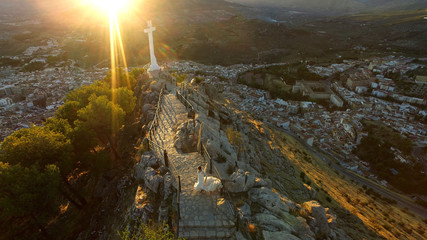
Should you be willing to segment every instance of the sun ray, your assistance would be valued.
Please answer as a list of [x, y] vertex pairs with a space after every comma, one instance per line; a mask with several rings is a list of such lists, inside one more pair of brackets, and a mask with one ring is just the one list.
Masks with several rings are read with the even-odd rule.
[[119, 47], [121, 54], [124, 66], [125, 74], [128, 88], [131, 88], [130, 82], [128, 69], [127, 62], [124, 49], [123, 43], [119, 26], [117, 18], [117, 16], [114, 17], [115, 23], [117, 36], [118, 44], [119, 42]]

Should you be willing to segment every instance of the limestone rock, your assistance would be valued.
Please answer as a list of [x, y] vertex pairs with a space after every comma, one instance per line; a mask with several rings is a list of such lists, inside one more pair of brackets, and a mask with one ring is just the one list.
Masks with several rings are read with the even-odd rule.
[[326, 216], [328, 220], [328, 224], [331, 229], [336, 227], [337, 222], [336, 221], [336, 215], [331, 212], [329, 208], [326, 208], [325, 210]]
[[243, 192], [247, 191], [254, 186], [256, 177], [252, 174], [248, 172], [246, 172], [241, 169], [239, 169], [239, 170], [233, 173], [230, 178], [230, 182], [228, 182], [225, 186], [229, 192], [237, 193], [239, 192]]
[[251, 215], [251, 211], [250, 206], [246, 203], [245, 202], [242, 206], [238, 207], [239, 211], [245, 216], [249, 216]]
[[317, 191], [310, 186], [306, 184], [304, 184], [304, 186], [308, 191], [311, 199], [316, 199], [317, 197]]
[[175, 140], [174, 145], [176, 148], [184, 153], [192, 152], [196, 151], [196, 142], [197, 144], [196, 138], [195, 127], [193, 123], [193, 121], [188, 121], [183, 123], [179, 126], [175, 136]]
[[289, 232], [293, 231], [293, 230], [292, 226], [291, 226], [275, 216], [269, 213], [259, 213], [253, 216], [253, 217], [258, 224], [260, 226], [264, 229], [274, 232], [277, 231], [285, 231], [289, 233]]
[[151, 92], [147, 94], [144, 102], [148, 104], [152, 104], [153, 105], [157, 104], [158, 98], [158, 93], [154, 92]]
[[263, 187], [261, 188], [252, 188], [249, 192], [249, 194], [251, 201], [256, 202], [265, 207], [265, 208], [279, 216], [282, 216], [289, 212], [289, 207], [281, 200], [279, 195], [270, 189]]
[[[309, 213], [311, 217], [308, 222], [309, 225], [312, 230], [316, 235], [317, 238], [326, 238], [330, 233], [330, 229], [329, 225], [328, 218], [326, 215], [326, 211], [324, 207], [320, 205], [317, 201], [311, 201], [303, 203], [303, 208], [307, 210]], [[333, 216], [329, 214], [331, 218]]]
[[155, 107], [151, 104], [144, 104], [143, 108], [142, 106], [142, 112], [144, 116], [145, 114], [145, 116], [149, 114], [150, 111], [153, 112], [155, 111]]
[[299, 240], [301, 239], [293, 235], [288, 232], [279, 231], [275, 232], [266, 231], [262, 231], [262, 233], [264, 240], [276, 240], [280, 239], [287, 240]]
[[305, 219], [302, 217], [299, 216], [295, 218], [297, 218], [298, 222], [294, 227], [296, 235], [302, 240], [315, 240], [315, 234], [311, 231], [310, 227], [307, 223]]
[[163, 183], [163, 178], [159, 175], [156, 173], [158, 172], [153, 169], [154, 168], [148, 167], [145, 173], [145, 179], [144, 177], [146, 187], [148, 188], [155, 193], [158, 193], [159, 186], [162, 181]]
[[152, 84], [150, 86], [150, 90], [153, 92], [160, 92], [160, 91], [162, 87], [162, 83], [160, 82], [152, 82]]
[[136, 165], [140, 167], [137, 168], [142, 168], [143, 170], [143, 171], [148, 167], [150, 167], [156, 169], [158, 168], [160, 164], [159, 163], [157, 157], [153, 156], [150, 152], [145, 152], [141, 157], [141, 158], [140, 162]]
[[256, 178], [254, 184], [253, 188], [254, 187], [256, 188], [265, 187], [269, 188], [273, 185], [272, 184], [271, 180], [268, 179]]
[[165, 174], [163, 178], [164, 180], [164, 200], [165, 200], [173, 193], [172, 190], [174, 179], [170, 172], [169, 172]]

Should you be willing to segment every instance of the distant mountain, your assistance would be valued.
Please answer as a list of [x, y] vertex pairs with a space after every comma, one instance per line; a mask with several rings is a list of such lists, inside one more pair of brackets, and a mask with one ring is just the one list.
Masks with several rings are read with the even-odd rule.
[[261, 0], [227, 0], [227, 1], [244, 5], [252, 6], [273, 7], [279, 7], [288, 8], [296, 10], [340, 14], [344, 14], [365, 11], [387, 9], [406, 8], [409, 6], [413, 6], [414, 8], [427, 7], [427, 0]]
[[73, 0], [54, 0], [56, 1], [48, 0], [0, 0], [0, 14], [13, 15], [16, 17], [21, 17], [38, 15], [43, 14], [48, 14], [52, 12], [63, 11], [68, 9], [73, 8], [79, 5], [79, 1]]

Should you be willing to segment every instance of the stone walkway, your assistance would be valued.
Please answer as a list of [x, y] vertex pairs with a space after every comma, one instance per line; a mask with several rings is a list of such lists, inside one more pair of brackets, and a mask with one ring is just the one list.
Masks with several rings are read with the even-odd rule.
[[203, 157], [198, 152], [188, 153], [179, 153], [174, 146], [174, 139], [177, 127], [182, 123], [188, 120], [187, 112], [183, 104], [178, 100], [174, 94], [165, 94], [160, 117], [160, 124], [154, 137], [156, 143], [167, 151], [173, 174], [177, 176], [181, 176], [181, 181], [182, 191], [180, 196], [181, 200], [180, 211], [181, 209], [180, 231], [180, 236], [189, 239], [235, 239], [235, 231], [233, 215], [227, 207], [224, 200], [217, 192], [213, 193], [202, 193], [195, 191], [193, 186], [197, 179], [197, 167], [201, 165], [205, 165]]

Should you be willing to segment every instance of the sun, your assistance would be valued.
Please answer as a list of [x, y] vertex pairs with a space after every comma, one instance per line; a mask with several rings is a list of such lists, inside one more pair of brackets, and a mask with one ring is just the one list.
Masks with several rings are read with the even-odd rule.
[[119, 12], [124, 10], [129, 7], [130, 3], [131, 0], [87, 0], [95, 7], [101, 9], [106, 12], [110, 15], [115, 15]]

